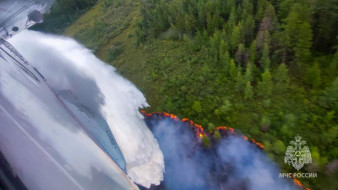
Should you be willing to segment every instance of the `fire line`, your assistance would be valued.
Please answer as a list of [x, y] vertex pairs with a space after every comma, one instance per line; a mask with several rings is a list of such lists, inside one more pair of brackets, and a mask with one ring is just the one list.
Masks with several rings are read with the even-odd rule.
[[[181, 120], [175, 115], [165, 112], [157, 112], [147, 113], [147, 112], [143, 110], [139, 111], [146, 117], [150, 117], [154, 115], [158, 115], [163, 117], [170, 118], [176, 121], [181, 121], [190, 125], [195, 131], [197, 136], [202, 139], [204, 137], [208, 136], [208, 135], [204, 130], [203, 126], [195, 123], [187, 118], [184, 118]], [[223, 126], [219, 126], [215, 128], [220, 132], [222, 131], [227, 132], [229, 132], [235, 135], [241, 136], [244, 139], [255, 144], [262, 149], [264, 149], [264, 145], [260, 143], [253, 139], [249, 139], [249, 138], [235, 131], [235, 129], [230, 127]], [[210, 134], [212, 134], [215, 132], [211, 131], [210, 130]]]
[[[199, 137], [201, 140], [203, 137], [207, 137], [208, 135], [204, 130], [203, 126], [195, 123], [187, 118], [184, 118], [181, 120], [176, 115], [165, 112], [154, 112], [148, 113], [144, 110], [139, 111], [146, 117], [151, 117], [155, 115], [162, 116], [160, 117], [170, 118], [176, 121], [181, 121], [188, 124], [193, 128], [196, 133], [197, 137]], [[259, 148], [264, 149], [264, 145], [251, 138], [252, 139], [250, 139], [244, 135], [240, 134], [240, 133], [235, 131], [235, 129], [230, 127], [224, 126], [220, 126], [216, 127], [216, 130], [220, 132], [222, 131], [231, 133], [232, 134], [237, 135], [241, 137], [246, 140], [246, 141], [251, 142], [258, 146]], [[293, 181], [296, 186], [303, 190], [311, 190], [311, 189], [306, 187], [298, 180], [294, 178], [293, 177]], [[210, 134], [212, 134], [215, 132], [211, 131], [210, 130]]]

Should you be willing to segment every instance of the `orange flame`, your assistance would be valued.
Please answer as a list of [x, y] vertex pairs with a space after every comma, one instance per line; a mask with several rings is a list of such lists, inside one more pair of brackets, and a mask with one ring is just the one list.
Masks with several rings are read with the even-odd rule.
[[[207, 136], [207, 135], [204, 131], [203, 127], [200, 125], [196, 124], [192, 121], [186, 118], [185, 118], [180, 121], [185, 122], [186, 122], [190, 124], [191, 128], [192, 126], [196, 132], [197, 136], [201, 138], [202, 140], [203, 136]], [[149, 117], [153, 116], [154, 114], [159, 115], [163, 117], [171, 118], [172, 119], [176, 121], [179, 121], [179, 118], [175, 115], [165, 112], [159, 112], [147, 113], [146, 111], [142, 110], [140, 111], [144, 116]]]
[[203, 136], [207, 136], [207, 135], [204, 131], [203, 127], [200, 125], [196, 124], [192, 121], [186, 118], [183, 118], [182, 121], [183, 122], [189, 123], [191, 127], [192, 126], [194, 128], [197, 134], [200, 138], [203, 138]]
[[[247, 140], [245, 141], [249, 141], [251, 142], [255, 144], [261, 148], [264, 149], [264, 145], [258, 142], [257, 142], [253, 139], [251, 139], [249, 140], [248, 137], [247, 137], [243, 135], [242, 134], [243, 139]], [[218, 131], [222, 130], [227, 131], [228, 129], [231, 133], [236, 134], [234, 129], [230, 127], [220, 126], [216, 128]]]
[[[184, 118], [180, 121], [190, 124], [191, 128], [192, 126], [196, 132], [197, 136], [201, 138], [201, 139], [205, 136], [207, 136], [207, 133], [206, 133], [201, 125], [195, 123], [187, 118]], [[179, 121], [179, 118], [175, 115], [165, 112], [159, 112], [147, 113], [146, 111], [142, 110], [140, 111], [144, 116], [149, 117], [153, 116], [155, 114], [165, 117], [166, 117], [176, 120], [174, 121]], [[235, 134], [240, 135], [240, 134], [235, 132], [234, 128], [223, 126], [219, 126], [215, 128], [217, 129], [216, 130], [220, 131], [222, 130], [232, 132], [230, 133]], [[264, 145], [258, 142], [257, 143], [254, 139], [250, 139], [250, 141], [247, 136], [241, 135], [244, 139], [253, 143], [260, 147], [260, 148], [264, 149]], [[210, 134], [214, 133], [212, 132], [214, 131], [210, 131]]]
[[251, 139], [251, 142], [255, 143], [257, 145], [263, 149], [264, 149], [264, 145], [258, 142], [257, 142], [253, 139]]
[[294, 178], [293, 181], [300, 189], [308, 190], [312, 190], [311, 189], [306, 187], [298, 180]]
[[222, 130], [226, 130], [228, 128], [224, 126], [220, 126], [216, 128], [218, 131]]

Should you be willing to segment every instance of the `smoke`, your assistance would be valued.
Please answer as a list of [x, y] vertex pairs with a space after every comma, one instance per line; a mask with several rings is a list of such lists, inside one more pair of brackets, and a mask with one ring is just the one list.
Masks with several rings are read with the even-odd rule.
[[254, 145], [248, 142], [241, 138], [235, 137], [230, 137], [223, 140], [219, 145], [218, 150], [218, 154], [222, 163], [231, 164], [234, 170], [232, 174], [229, 179], [230, 182], [238, 180], [246, 182], [248, 189], [258, 189], [262, 190], [279, 189], [294, 189], [296, 188], [293, 183], [287, 181], [279, 178], [279, 171], [276, 164], [269, 160], [263, 152], [258, 150]]
[[31, 31], [24, 31], [13, 38], [10, 41], [26, 59], [44, 75], [52, 89], [57, 93], [63, 90], [71, 90], [81, 103], [103, 117], [107, 122], [125, 158], [126, 162], [127, 173], [133, 181], [148, 188], [152, 184], [158, 185], [163, 177], [164, 164], [163, 161], [163, 155], [156, 140], [143, 121], [143, 116], [139, 113], [138, 109], [148, 105], [143, 95], [133, 84], [126, 80], [116, 73], [114, 68], [104, 63], [95, 57], [90, 50], [86, 49], [75, 41], [68, 38], [49, 35]]
[[[159, 143], [162, 151], [164, 155], [166, 168], [164, 180], [165, 184], [168, 189], [208, 189], [207, 183], [205, 179], [207, 178], [208, 170], [211, 166], [211, 162], [207, 159], [207, 155], [203, 153], [201, 149], [198, 145], [193, 135], [188, 128], [183, 126], [183, 124], [173, 122], [169, 119], [165, 119], [157, 123], [156, 123], [153, 129], [153, 132]], [[203, 167], [200, 165], [203, 164]]]
[[147, 123], [153, 131], [155, 137], [158, 141], [161, 149], [164, 155], [165, 165], [166, 170], [164, 176], [164, 183], [165, 189], [173, 190], [184, 189], [188, 190], [193, 189], [220, 189], [243, 190], [267, 190], [274, 189], [279, 190], [296, 189], [295, 185], [290, 181], [279, 178], [279, 170], [275, 163], [266, 157], [266, 155], [253, 144], [240, 137], [233, 135], [224, 138], [219, 142], [215, 142], [212, 148], [206, 149], [201, 146], [201, 142], [197, 140], [190, 128], [183, 122], [167, 118], [150, 117], [146, 119]]

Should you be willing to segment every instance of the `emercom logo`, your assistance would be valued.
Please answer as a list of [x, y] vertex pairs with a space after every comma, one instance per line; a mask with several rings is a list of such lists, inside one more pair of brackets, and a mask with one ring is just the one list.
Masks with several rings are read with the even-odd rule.
[[[292, 165], [295, 169], [299, 171], [305, 164], [309, 164], [313, 162], [312, 161], [311, 153], [308, 146], [304, 146], [306, 145], [306, 141], [302, 140], [302, 136], [296, 135], [298, 136], [295, 136], [294, 140], [290, 141], [290, 145], [287, 148], [287, 149], [285, 153], [284, 162], [287, 164]], [[282, 178], [315, 178], [317, 177], [317, 173], [305, 173], [300, 172], [296, 173], [279, 173], [279, 177]]]
[[306, 144], [306, 141], [302, 140], [302, 137], [298, 135], [293, 139], [295, 140], [290, 141], [290, 146], [288, 146], [285, 155], [284, 162], [288, 164], [293, 166], [296, 170], [299, 170], [306, 164], [312, 163], [312, 159], [310, 151], [308, 146], [302, 146]]

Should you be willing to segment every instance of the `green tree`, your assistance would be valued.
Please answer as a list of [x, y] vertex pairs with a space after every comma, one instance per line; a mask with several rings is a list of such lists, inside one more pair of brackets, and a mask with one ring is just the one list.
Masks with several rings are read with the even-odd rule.
[[212, 20], [212, 17], [210, 13], [207, 13], [207, 30], [209, 34], [212, 34], [215, 28], [214, 28]]
[[232, 80], [235, 80], [237, 76], [238, 70], [237, 72], [237, 68], [233, 59], [230, 60], [229, 77], [230, 76]]
[[246, 55], [244, 54], [246, 54], [244, 45], [243, 44], [239, 44], [238, 48], [237, 49], [236, 56], [235, 56], [237, 64], [240, 65], [244, 65], [246, 60]]
[[273, 87], [272, 77], [270, 72], [269, 69], [266, 69], [261, 75], [261, 81], [259, 81], [257, 89], [258, 89], [257, 95], [267, 98], [269, 98], [271, 96]]
[[207, 136], [203, 136], [202, 139], [202, 143], [205, 148], [209, 148], [211, 146], [211, 142], [209, 138]]
[[166, 107], [168, 112], [175, 113], [176, 107], [175, 106], [170, 99], [167, 101]]
[[231, 11], [228, 21], [228, 29], [231, 29], [235, 27], [233, 26], [235, 26], [237, 22], [237, 18], [235, 6], [233, 6], [231, 10]]
[[264, 16], [260, 24], [260, 30], [265, 31], [269, 31], [269, 33], [272, 33], [279, 29], [279, 25], [277, 16], [276, 15], [275, 8], [269, 1], [266, 6], [267, 6], [264, 13]]
[[336, 79], [325, 89], [324, 94], [321, 99], [322, 103], [324, 106], [326, 108], [330, 110], [334, 110], [336, 114], [337, 112], [338, 114], [338, 77], [336, 77]]
[[230, 102], [231, 101], [225, 100], [222, 106], [221, 105], [219, 109], [220, 115], [225, 116], [230, 112], [232, 105]]
[[319, 65], [317, 62], [313, 64], [312, 67], [308, 68], [306, 74], [306, 83], [311, 86], [315, 88], [317, 88], [321, 83], [321, 72], [319, 66]]
[[249, 62], [246, 67], [246, 69], [244, 79], [246, 82], [252, 82], [253, 78], [252, 73], [253, 66], [252, 63]]
[[218, 119], [219, 118], [221, 117], [221, 113], [219, 109], [215, 109], [214, 112], [214, 113]]
[[197, 22], [194, 16], [190, 14], [186, 14], [185, 17], [185, 30], [188, 34], [192, 35], [195, 31], [196, 33], [196, 27], [197, 23], [195, 22]]
[[269, 51], [269, 47], [267, 43], [264, 43], [264, 46], [262, 56], [260, 62], [262, 65], [264, 69], [269, 69], [270, 65]]
[[238, 70], [236, 78], [236, 83], [235, 90], [238, 92], [243, 92], [245, 87], [245, 80], [243, 78], [242, 74], [240, 70]]
[[244, 99], [247, 100], [251, 99], [253, 96], [253, 90], [250, 82], [248, 80], [245, 87]]
[[223, 52], [225, 53], [220, 54], [220, 61], [226, 72], [228, 75], [231, 65], [230, 67], [231, 63], [230, 56], [228, 51]]
[[312, 146], [311, 151], [310, 149], [312, 158], [313, 163], [311, 163], [317, 166], [321, 166], [327, 162], [327, 159], [321, 155], [319, 150], [318, 147], [314, 146]]
[[286, 125], [282, 125], [281, 129], [280, 127], [280, 132], [283, 137], [286, 138], [292, 138], [292, 130], [290, 130], [290, 127]]
[[295, 127], [297, 119], [295, 115], [290, 113], [291, 114], [286, 114], [284, 117], [284, 123], [287, 127], [291, 127], [291, 128]]
[[313, 49], [314, 49], [321, 52], [330, 52], [333, 45], [337, 44], [338, 38], [335, 36], [337, 36], [337, 32], [338, 18], [337, 20], [338, 12], [337, 1], [335, 0], [329, 0], [325, 1], [319, 0], [314, 0], [312, 6], [312, 13], [313, 17], [312, 18], [311, 25], [313, 29], [313, 38], [314, 36]]
[[296, 62], [299, 64], [306, 63], [309, 58], [311, 54], [310, 52], [310, 48], [312, 44], [312, 32], [310, 24], [306, 22], [304, 22], [300, 25], [299, 26], [299, 30], [296, 36], [297, 40], [293, 49], [294, 50], [295, 58]]
[[252, 41], [254, 37], [255, 21], [252, 15], [251, 14], [243, 18], [245, 19], [245, 20], [243, 24], [243, 41], [245, 45], [246, 46], [250, 45], [250, 44]]
[[279, 3], [278, 16], [280, 19], [281, 20], [285, 20], [287, 17], [292, 7], [295, 2], [295, 0], [283, 0]]
[[281, 140], [276, 140], [272, 145], [272, 150], [278, 155], [279, 155], [283, 154], [286, 150], [286, 148], [284, 144]]
[[336, 52], [333, 56], [333, 57], [329, 66], [329, 70], [328, 73], [329, 77], [331, 77], [338, 76], [338, 52]]
[[264, 12], [266, 6], [266, 2], [268, 1], [264, 0], [258, 0], [257, 4], [257, 8], [255, 9], [257, 9], [255, 17], [256, 22], [260, 22], [262, 20]]
[[232, 52], [236, 50], [237, 47], [241, 42], [242, 37], [241, 32], [242, 30], [240, 22], [239, 24], [238, 24], [232, 28], [231, 36], [230, 40], [231, 50]]
[[215, 125], [212, 123], [208, 123], [208, 130], [211, 131], [215, 131], [216, 129]]
[[244, 19], [248, 17], [253, 14], [253, 5], [251, 1], [249, 0], [243, 0], [242, 3], [242, 12], [241, 19]]
[[310, 53], [309, 47], [310, 49], [312, 42], [312, 32], [311, 27], [309, 23], [309, 16], [310, 14], [308, 9], [306, 5], [301, 5], [297, 3], [295, 5], [294, 3], [292, 10], [288, 16], [286, 20], [285, 30], [286, 42], [288, 48], [292, 49], [294, 54], [296, 63], [300, 65], [306, 61], [309, 57]]
[[220, 140], [221, 139], [221, 135], [219, 131], [217, 129], [214, 133], [213, 138], [216, 140]]
[[267, 116], [265, 116], [261, 118], [261, 122], [260, 124], [262, 132], [267, 132], [269, 130], [271, 123], [271, 121], [269, 117]]
[[273, 80], [275, 85], [275, 90], [278, 91], [278, 94], [285, 92], [289, 85], [289, 81], [288, 70], [285, 64], [283, 63], [279, 65], [276, 71], [273, 76]]
[[251, 63], [255, 63], [256, 57], [256, 53], [257, 49], [256, 40], [253, 40], [250, 45], [250, 49], [249, 47], [250, 51], [250, 61]]
[[202, 108], [200, 102], [198, 101], [194, 101], [194, 103], [192, 107], [192, 108], [195, 112], [199, 114], [200, 113], [202, 112]]

